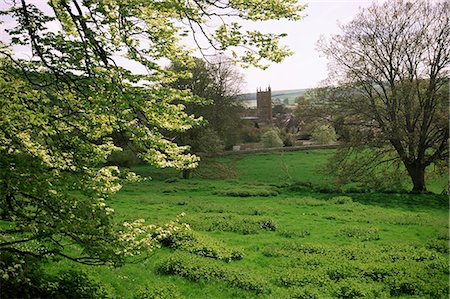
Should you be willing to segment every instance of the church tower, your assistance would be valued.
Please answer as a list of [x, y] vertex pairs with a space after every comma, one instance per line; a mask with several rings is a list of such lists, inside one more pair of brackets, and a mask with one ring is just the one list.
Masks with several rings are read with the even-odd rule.
[[271, 88], [270, 86], [264, 91], [260, 89], [257, 89], [256, 97], [257, 101], [257, 114], [259, 121], [258, 121], [261, 125], [270, 126], [272, 125], [272, 101]]

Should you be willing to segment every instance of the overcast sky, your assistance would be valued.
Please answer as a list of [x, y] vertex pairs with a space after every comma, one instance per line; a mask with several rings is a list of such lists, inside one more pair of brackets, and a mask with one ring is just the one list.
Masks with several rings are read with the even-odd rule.
[[284, 21], [272, 22], [266, 25], [261, 21], [261, 31], [265, 28], [271, 31], [286, 32], [288, 35], [283, 42], [296, 53], [279, 64], [274, 64], [266, 70], [260, 70], [255, 68], [245, 69], [241, 70], [245, 77], [246, 83], [244, 89], [245, 92], [255, 92], [257, 87], [265, 87], [270, 84], [273, 90], [298, 89], [316, 87], [320, 81], [326, 79], [327, 75], [327, 59], [320, 54], [316, 49], [316, 43], [322, 34], [326, 37], [339, 32], [338, 23], [346, 23], [353, 19], [360, 9], [369, 7], [373, 1], [367, 0], [360, 0], [346, 1], [332, 0], [326, 1], [322, 0], [312, 0], [304, 2], [300, 1], [300, 3], [308, 3], [308, 7], [303, 12], [308, 16], [298, 22], [288, 22]]
[[[296, 53], [279, 64], [274, 64], [264, 71], [256, 68], [241, 69], [246, 81], [243, 86], [243, 92], [255, 92], [258, 87], [266, 88], [269, 84], [274, 90], [298, 89], [315, 87], [327, 77], [327, 60], [316, 49], [316, 43], [322, 35], [326, 37], [339, 32], [338, 23], [347, 23], [357, 14], [360, 9], [370, 6], [373, 0], [313, 0], [305, 1], [300, 0], [301, 5], [307, 2], [308, 6], [302, 13], [306, 16], [301, 20], [296, 22], [280, 21], [260, 22], [254, 25], [262, 31], [277, 33], [288, 33], [287, 37], [283, 39], [283, 44], [287, 45]], [[0, 9], [4, 9], [11, 4], [10, 0], [0, 0]], [[8, 39], [1, 27], [9, 25], [5, 23], [0, 26], [0, 38], [4, 41]], [[44, 0], [27, 0], [38, 5], [47, 2]], [[20, 48], [15, 48], [16, 54], [28, 52], [28, 48], [23, 52]]]

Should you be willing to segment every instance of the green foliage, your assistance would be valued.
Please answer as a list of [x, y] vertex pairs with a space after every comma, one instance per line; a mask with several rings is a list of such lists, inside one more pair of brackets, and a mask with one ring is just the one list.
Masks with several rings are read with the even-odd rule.
[[48, 289], [50, 297], [57, 298], [110, 298], [111, 296], [98, 280], [89, 277], [88, 274], [82, 271], [70, 270], [65, 271], [61, 271], [57, 274], [56, 278], [45, 280]]
[[[450, 5], [448, 1], [436, 2], [418, 1], [414, 2], [398, 1], [380, 2], [360, 11], [349, 23], [340, 25], [340, 33], [320, 42], [319, 47], [334, 65], [329, 81], [341, 87], [330, 88], [332, 95], [332, 103], [341, 119], [338, 129], [344, 133], [347, 140], [345, 147], [354, 147], [364, 150], [371, 147], [391, 158], [380, 160], [386, 163], [394, 161], [403, 165], [412, 183], [414, 192], [426, 192], [426, 168], [434, 164], [447, 168], [449, 129], [448, 118], [449, 78], [450, 54], [446, 50], [450, 41], [450, 35], [447, 29], [449, 23]], [[387, 55], [374, 55], [374, 53], [390, 53]], [[419, 31], [416, 24], [421, 24]], [[360, 167], [353, 167], [357, 172]]]
[[335, 196], [337, 197], [333, 197], [329, 200], [335, 204], [349, 204], [353, 202], [352, 198], [348, 196]]
[[163, 245], [176, 249], [180, 249], [200, 256], [212, 258], [229, 262], [229, 261], [242, 259], [244, 255], [241, 250], [233, 249], [227, 247], [224, 243], [219, 240], [209, 237], [206, 235], [190, 231], [188, 232], [183, 232], [172, 234], [171, 236], [164, 240]]
[[142, 287], [133, 295], [133, 299], [179, 299], [183, 298], [177, 286], [172, 283], [165, 282], [159, 281], [155, 281], [157, 282], [152, 282]]
[[[189, 153], [189, 146], [178, 146], [171, 138], [171, 132], [183, 132], [205, 122], [185, 110], [188, 104], [203, 101], [189, 90], [170, 87], [177, 79], [189, 77], [189, 72], [166, 69], [162, 64], [168, 61], [187, 70], [194, 63], [189, 50], [180, 43], [187, 34], [206, 41], [205, 47], [231, 51], [234, 61], [247, 65], [261, 65], [271, 61], [278, 62], [292, 53], [278, 43], [284, 34], [264, 34], [258, 31], [245, 31], [226, 15], [232, 15], [241, 20], [299, 19], [303, 7], [292, 1], [265, 1], [263, 6], [251, 2], [231, 1], [219, 6], [212, 2], [98, 1], [21, 1], [8, 3], [0, 13], [0, 21], [5, 32], [0, 41], [0, 210], [1, 216], [0, 249], [21, 257], [29, 256], [43, 258], [57, 256], [90, 265], [107, 264], [117, 266], [122, 265], [128, 256], [151, 251], [156, 247], [159, 239], [154, 227], [139, 220], [116, 226], [109, 200], [125, 183], [138, 181], [133, 173], [123, 174], [117, 166], [133, 164], [134, 158], [130, 152], [112, 155], [129, 146], [140, 160], [161, 168], [193, 169], [200, 159]], [[218, 146], [214, 131], [208, 131], [207, 146]], [[216, 21], [222, 21], [220, 26], [213, 32], [201, 30]], [[14, 47], [20, 47], [26, 55], [16, 55]], [[145, 72], [134, 73], [128, 69], [130, 65]], [[169, 232], [177, 225], [160, 229]], [[236, 49], [245, 45], [243, 53]]]
[[236, 197], [263, 197], [276, 196], [280, 193], [278, 191], [268, 187], [250, 187], [252, 188], [246, 187], [241, 187], [243, 188], [226, 189], [228, 190], [218, 191], [214, 192], [214, 194], [225, 196]]
[[363, 241], [379, 240], [380, 239], [378, 229], [373, 227], [367, 228], [356, 226], [349, 226], [341, 228], [337, 231], [337, 235], [339, 236], [343, 236], [351, 238], [361, 239]]
[[233, 232], [244, 234], [256, 234], [263, 230], [276, 231], [277, 226], [274, 220], [269, 218], [258, 216], [244, 216], [232, 214], [220, 213], [222, 214], [205, 214], [198, 217], [188, 217], [187, 220], [189, 224], [191, 224], [194, 229], [199, 230], [213, 231], [217, 230]]
[[313, 143], [320, 144], [331, 144], [336, 142], [337, 140], [337, 136], [334, 129], [331, 125], [325, 124], [317, 124], [313, 129], [311, 135], [311, 140], [315, 142]]
[[111, 165], [116, 165], [122, 167], [128, 167], [142, 163], [142, 160], [141, 160], [137, 157], [136, 152], [130, 149], [125, 149], [122, 151], [118, 151], [111, 153], [107, 160], [107, 163]]
[[277, 147], [281, 147], [283, 146], [283, 142], [278, 133], [277, 130], [273, 129], [271, 129], [261, 134], [261, 141], [264, 146], [264, 147], [268, 148]]
[[218, 262], [188, 254], [175, 253], [159, 263], [158, 271], [163, 274], [174, 274], [179, 275], [193, 281], [202, 281], [219, 280], [232, 287], [236, 287], [245, 290], [253, 291], [257, 293], [265, 293], [269, 291], [268, 284], [266, 280], [261, 277], [241, 268], [236, 269]]
[[13, 255], [6, 252], [1, 254], [1, 263], [2, 267], [0, 279], [0, 286], [1, 284], [0, 295], [4, 298], [94, 298], [111, 298], [111, 294], [101, 281], [90, 276], [87, 272], [80, 270], [62, 270], [55, 274], [51, 275], [44, 272], [42, 268], [42, 260], [34, 259], [25, 261], [18, 259]]

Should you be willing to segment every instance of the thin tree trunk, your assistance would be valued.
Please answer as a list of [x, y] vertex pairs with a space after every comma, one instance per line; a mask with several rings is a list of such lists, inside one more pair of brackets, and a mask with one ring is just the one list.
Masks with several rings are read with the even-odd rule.
[[190, 178], [191, 170], [192, 169], [184, 169], [182, 172], [183, 179], [188, 179]]

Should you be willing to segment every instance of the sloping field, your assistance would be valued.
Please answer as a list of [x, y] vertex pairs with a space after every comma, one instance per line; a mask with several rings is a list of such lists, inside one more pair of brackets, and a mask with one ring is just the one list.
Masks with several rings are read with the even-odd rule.
[[[172, 170], [157, 170], [143, 165], [134, 169], [143, 176], [152, 176], [153, 179], [125, 186], [110, 202], [119, 223], [145, 217], [150, 223], [164, 224], [183, 212], [187, 214], [182, 220], [192, 226], [193, 232], [173, 236], [163, 249], [158, 249], [148, 259], [116, 269], [104, 267], [86, 268], [88, 272], [102, 282], [114, 298], [373, 298], [399, 297], [406, 298], [448, 298], [449, 261], [448, 256], [448, 197], [439, 195], [380, 194], [376, 193], [333, 193], [332, 189], [323, 187], [332, 182], [331, 178], [323, 176], [316, 168], [325, 162], [333, 151], [318, 150], [304, 152], [276, 153], [225, 157], [206, 160], [190, 180], [182, 180], [179, 173]], [[52, 265], [55, 269], [75, 267], [72, 263], [63, 261]]]

